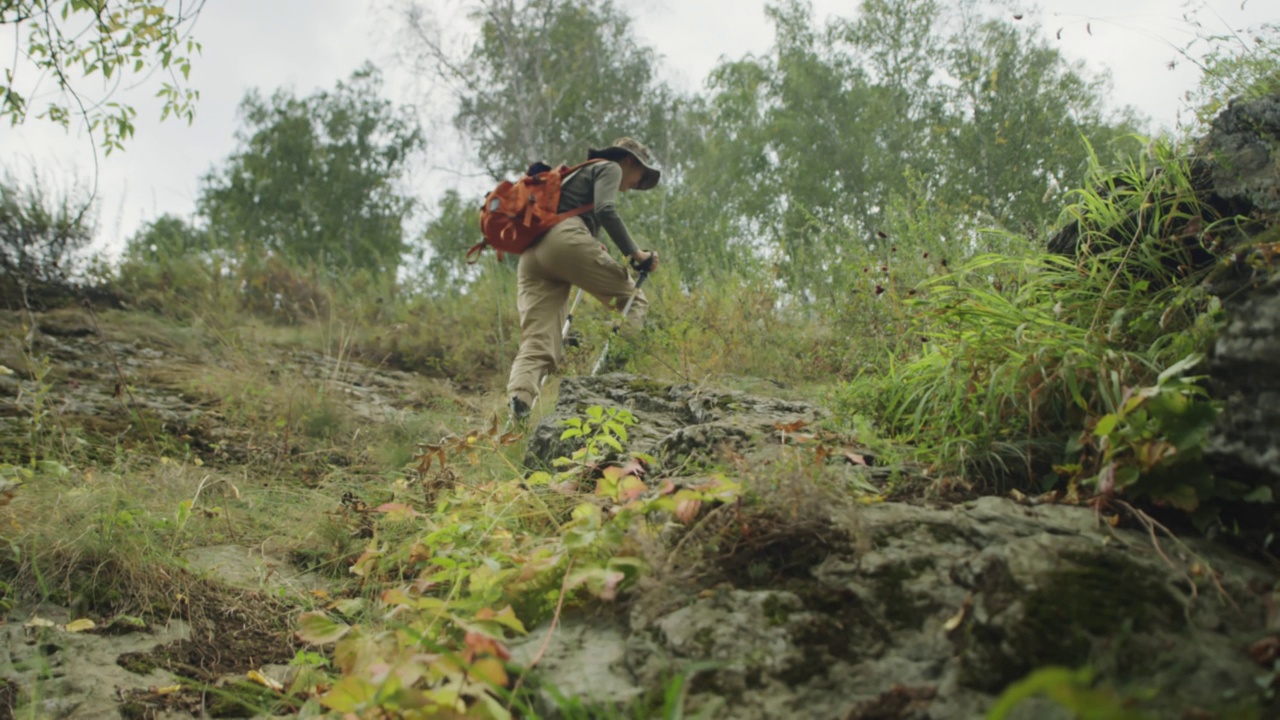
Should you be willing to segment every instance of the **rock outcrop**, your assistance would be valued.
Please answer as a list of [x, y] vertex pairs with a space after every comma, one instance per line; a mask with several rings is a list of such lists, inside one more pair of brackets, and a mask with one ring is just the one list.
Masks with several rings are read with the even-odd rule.
[[1210, 370], [1214, 395], [1224, 403], [1207, 452], [1221, 473], [1265, 478], [1280, 494], [1280, 357], [1280, 274], [1275, 263], [1280, 247], [1280, 94], [1246, 103], [1234, 103], [1214, 121], [1211, 133], [1202, 141], [1215, 202], [1250, 220], [1246, 233], [1232, 247], [1234, 270], [1218, 290], [1228, 314], [1226, 326], [1215, 343]]
[[[821, 415], [815, 407], [735, 393], [667, 386], [622, 375], [566, 380], [554, 415], [538, 427], [531, 442], [544, 462], [560, 452], [557, 418], [579, 413], [588, 405], [631, 407], [642, 419], [634, 443], [663, 457], [664, 468], [679, 469], [743, 434], [755, 454], [748, 477], [753, 499], [729, 513], [708, 513], [688, 531], [696, 536], [666, 557], [651, 559], [656, 572], [610, 620], [598, 617], [570, 620], [549, 647], [539, 670], [548, 683], [604, 705], [625, 703], [684, 674], [690, 683], [687, 708], [737, 720], [789, 717], [966, 719], [983, 716], [1001, 690], [1040, 667], [1092, 667], [1119, 691], [1140, 698], [1156, 693], [1144, 706], [1158, 717], [1180, 717], [1191, 708], [1215, 714], [1262, 697], [1258, 681], [1270, 677], [1246, 650], [1276, 631], [1276, 572], [1203, 540], [1178, 540], [1139, 529], [1114, 528], [1086, 507], [1026, 504], [990, 496], [958, 505], [860, 502], [830, 489], [842, 476], [799, 472], [780, 442], [767, 442], [776, 425]], [[1070, 717], [1048, 704], [1027, 703], [1017, 718]], [[546, 629], [534, 633], [516, 655], [526, 660], [542, 645]], [[877, 477], [874, 469], [860, 467], [868, 482]]]

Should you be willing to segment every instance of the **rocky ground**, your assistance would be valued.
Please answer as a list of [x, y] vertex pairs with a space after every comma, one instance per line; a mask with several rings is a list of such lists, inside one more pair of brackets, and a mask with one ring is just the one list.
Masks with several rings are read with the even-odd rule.
[[[1215, 717], [1258, 693], [1274, 677], [1247, 650], [1280, 630], [1280, 597], [1277, 570], [1204, 541], [1174, 538], [1140, 528], [1113, 527], [1090, 508], [993, 497], [958, 502], [942, 499], [861, 503], [850, 499], [882, 479], [851, 439], [826, 438], [803, 425], [823, 415], [819, 407], [739, 393], [679, 386], [658, 387], [638, 377], [610, 376], [565, 381], [555, 413], [535, 430], [529, 449], [542, 462], [559, 454], [556, 418], [602, 402], [633, 409], [643, 429], [632, 449], [656, 455], [662, 468], [693, 468], [713, 452], [738, 464], [770, 500], [765, 511], [711, 513], [690, 531], [696, 542], [680, 544], [667, 563], [619, 613], [577, 617], [560, 632], [540, 666], [556, 686], [610, 702], [633, 697], [678, 672], [691, 675], [691, 708], [715, 707], [716, 718], [979, 718], [1001, 690], [1041, 666], [1090, 667], [1131, 692], [1158, 690], [1160, 717]], [[1030, 702], [1017, 718], [1071, 717]], [[535, 632], [518, 656], [542, 644], [544, 634]]]
[[[291, 379], [325, 391], [357, 423], [392, 424], [449, 394], [439, 382], [311, 351], [274, 347], [246, 358], [209, 332], [181, 333], [139, 315], [74, 308], [0, 313], [0, 326], [6, 330], [0, 349], [0, 367], [18, 370], [0, 375], [0, 443], [7, 468], [24, 464], [35, 417], [43, 427], [44, 441], [86, 463], [71, 470], [93, 484], [91, 465], [125, 466], [119, 452], [174, 456], [173, 464], [201, 473], [189, 476], [186, 497], [215, 496], [214, 485], [241, 484], [245, 498], [233, 522], [250, 526], [255, 479], [285, 462], [296, 483], [320, 489], [325, 468], [349, 470], [356, 458], [303, 451], [295, 441], [248, 426], [223, 373], [237, 379], [236, 365], [253, 364], [253, 375]], [[342, 579], [302, 569], [296, 543], [256, 536], [250, 546], [231, 527], [230, 534], [194, 534], [172, 561], [181, 577], [156, 580], [182, 590], [163, 607], [136, 608], [104, 618], [93, 581], [68, 598], [77, 606], [24, 602], [34, 589], [11, 587], [0, 624], [5, 650], [0, 657], [0, 718], [25, 717], [83, 719], [193, 717], [206, 710], [222, 718], [247, 716], [240, 700], [269, 691], [267, 684], [287, 679], [288, 663], [302, 646], [293, 637], [291, 619], [307, 605], [340, 592]], [[7, 541], [19, 533], [37, 493], [18, 486], [0, 504], [0, 533]], [[0, 563], [0, 580], [16, 584], [14, 562]], [[317, 512], [342, 507], [338, 496], [318, 505]], [[191, 691], [193, 681], [225, 692]], [[117, 567], [102, 567], [102, 588]], [[99, 618], [94, 627], [80, 627], [91, 616]]]
[[[540, 666], [540, 677], [564, 691], [609, 704], [640, 696], [683, 672], [690, 679], [689, 709], [707, 708], [714, 717], [967, 718], [979, 716], [1001, 689], [1042, 665], [1091, 666], [1128, 693], [1159, 690], [1158, 705], [1174, 717], [1195, 708], [1209, 717], [1256, 698], [1274, 678], [1256, 655], [1280, 630], [1279, 574], [1271, 568], [1212, 543], [1107, 523], [1088, 508], [1003, 498], [886, 500], [879, 495], [890, 475], [922, 471], [882, 467], [854, 439], [821, 432], [825, 410], [813, 404], [724, 389], [664, 384], [633, 375], [565, 379], [555, 408], [531, 432], [526, 463], [536, 468], [565, 453], [558, 421], [594, 405], [629, 408], [637, 418], [629, 450], [653, 454], [658, 474], [693, 481], [714, 466], [733, 468], [769, 501], [745, 514], [730, 504], [711, 511], [666, 550], [665, 560], [625, 603], [572, 617], [557, 631]], [[176, 691], [185, 676], [223, 687], [253, 687], [252, 671], [282, 680], [297, 646], [280, 616], [310, 594], [337, 591], [332, 579], [300, 570], [280, 548], [219, 543], [183, 551], [184, 570], [218, 602], [193, 616], [176, 605], [169, 618], [72, 633], [75, 613], [64, 607], [16, 605], [1, 625], [8, 649], [0, 663], [9, 698], [24, 697], [46, 717], [181, 717], [208, 703]], [[116, 366], [132, 386], [129, 403], [160, 423], [152, 431], [185, 434], [207, 463], [242, 463], [260, 448], [185, 385], [135, 383], [201, 360], [185, 351], [148, 342], [114, 340], [73, 310], [35, 317], [38, 348], [66, 368], [51, 390], [64, 417], [120, 423], [116, 432], [141, 433], [115, 389]], [[429, 382], [348, 361], [340, 374], [323, 356], [286, 351], [269, 362], [331, 382], [355, 413], [371, 421], [386, 421], [421, 404]], [[8, 377], [1, 409], [11, 438], [20, 438], [34, 381]], [[544, 627], [515, 649], [517, 660], [530, 658], [546, 636]], [[1018, 717], [1055, 717], [1048, 705], [1027, 704]]]

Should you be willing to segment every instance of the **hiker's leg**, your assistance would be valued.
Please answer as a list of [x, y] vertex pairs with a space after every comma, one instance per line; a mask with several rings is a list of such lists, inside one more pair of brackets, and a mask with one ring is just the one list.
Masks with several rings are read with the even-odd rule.
[[522, 255], [519, 265], [517, 302], [521, 328], [520, 347], [512, 366], [507, 388], [509, 397], [514, 396], [531, 405], [539, 390], [539, 384], [543, 376], [553, 371], [562, 357], [560, 330], [564, 320], [570, 285], [566, 282], [547, 277], [536, 252], [529, 251]]
[[637, 290], [626, 269], [611, 257], [601, 243], [590, 235], [585, 226], [579, 219], [573, 218], [558, 225], [552, 232], [556, 234], [555, 243], [544, 248], [539, 245], [546, 268], [554, 268], [557, 277], [581, 288], [609, 307], [620, 312], [634, 293], [635, 298], [627, 317], [627, 328], [637, 329], [641, 328], [649, 306], [642, 290]]

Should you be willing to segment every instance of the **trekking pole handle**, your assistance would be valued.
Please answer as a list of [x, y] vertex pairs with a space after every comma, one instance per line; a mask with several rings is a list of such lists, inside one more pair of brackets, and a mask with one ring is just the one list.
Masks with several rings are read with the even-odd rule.
[[657, 252], [645, 251], [650, 253], [649, 257], [642, 262], [637, 261], [633, 258], [629, 262], [632, 268], [640, 272], [643, 277], [653, 270], [658, 258]]

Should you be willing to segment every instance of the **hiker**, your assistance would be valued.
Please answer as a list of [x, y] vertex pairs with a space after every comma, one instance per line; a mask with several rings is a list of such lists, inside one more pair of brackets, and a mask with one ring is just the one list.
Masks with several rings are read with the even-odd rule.
[[595, 238], [602, 227], [623, 255], [638, 269], [651, 270], [657, 267], [657, 253], [637, 248], [615, 206], [617, 194], [631, 189], [649, 190], [660, 181], [661, 171], [653, 166], [647, 147], [626, 136], [601, 149], [589, 149], [588, 158], [608, 161], [588, 164], [566, 179], [562, 185], [558, 212], [565, 212], [593, 203], [593, 210], [559, 222], [519, 256], [517, 301], [521, 331], [520, 347], [512, 366], [507, 387], [512, 414], [517, 420], [526, 417], [539, 391], [542, 377], [554, 370], [563, 357], [561, 330], [566, 318], [570, 286], [577, 286], [615, 310], [621, 311], [634, 292], [635, 299], [628, 313], [627, 324], [633, 330], [642, 326], [648, 303], [624, 266], [613, 259], [603, 244]]

